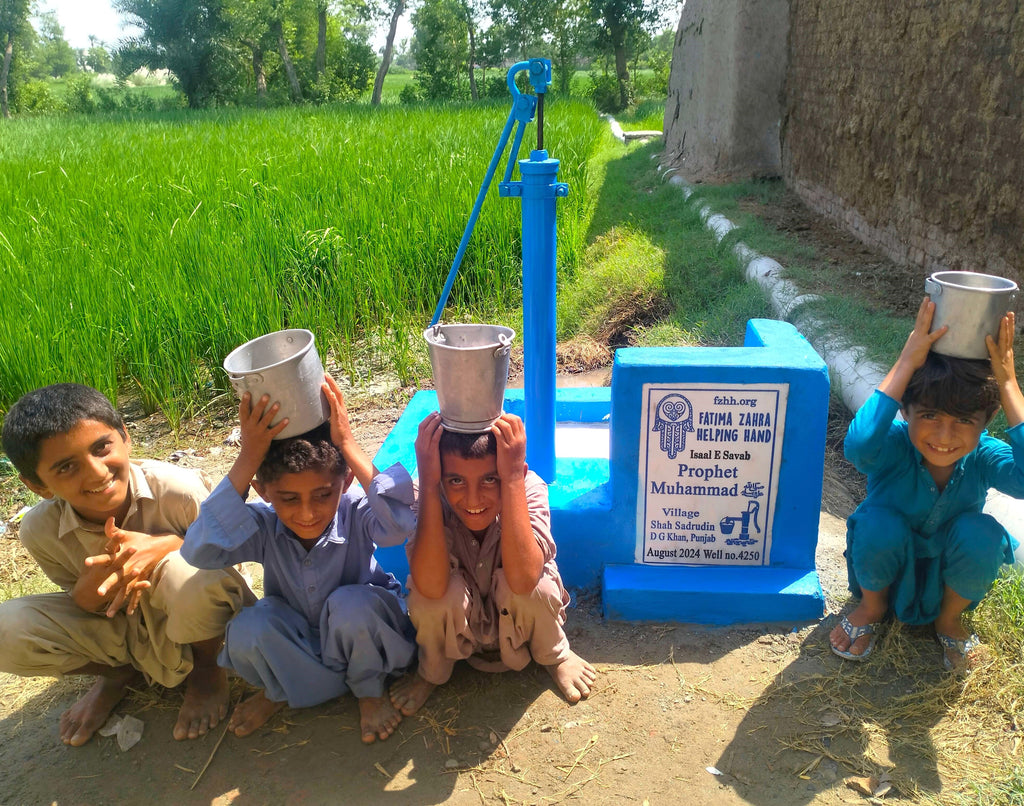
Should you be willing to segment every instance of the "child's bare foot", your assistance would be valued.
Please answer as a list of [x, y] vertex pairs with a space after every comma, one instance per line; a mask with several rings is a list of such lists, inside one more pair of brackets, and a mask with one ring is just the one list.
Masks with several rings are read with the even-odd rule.
[[402, 714], [394, 708], [388, 697], [362, 697], [358, 700], [362, 738], [363, 744], [371, 744], [378, 739], [385, 740], [394, 732], [402, 718]]
[[423, 678], [417, 673], [409, 673], [392, 685], [390, 691], [390, 698], [393, 706], [405, 716], [412, 716], [423, 706], [436, 686]]
[[596, 680], [597, 672], [591, 664], [574, 653], [570, 651], [569, 656], [562, 662], [545, 667], [568, 702], [574, 704], [588, 697]]
[[[847, 653], [857, 656], [863, 655], [872, 644], [874, 637], [873, 631], [865, 632], [851, 642], [849, 634], [841, 622], [830, 633], [829, 638], [832, 648], [840, 653]], [[852, 627], [865, 627], [879, 622], [885, 615], [885, 609], [880, 612], [863, 601], [845, 618]]]
[[214, 666], [195, 666], [190, 674], [186, 683], [185, 697], [173, 730], [173, 736], [177, 740], [198, 738], [214, 728], [226, 717], [229, 703], [229, 687], [226, 669]]
[[238, 737], [246, 737], [263, 725], [275, 713], [284, 707], [285, 702], [270, 701], [262, 690], [238, 704], [232, 712], [227, 728]]
[[116, 706], [127, 692], [129, 685], [139, 674], [131, 665], [114, 669], [111, 674], [97, 676], [93, 685], [85, 695], [60, 716], [60, 738], [63, 743], [76, 747], [84, 745], [106, 721]]

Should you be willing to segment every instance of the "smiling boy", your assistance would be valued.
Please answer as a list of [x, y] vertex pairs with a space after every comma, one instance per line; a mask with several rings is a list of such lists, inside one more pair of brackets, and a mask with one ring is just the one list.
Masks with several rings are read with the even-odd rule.
[[78, 384], [56, 384], [25, 394], [9, 411], [3, 424], [3, 447], [27, 487], [45, 499], [25, 514], [18, 536], [43, 571], [63, 591], [16, 598], [0, 604], [0, 670], [23, 676], [96, 675], [96, 681], [84, 697], [60, 716], [60, 739], [68, 745], [83, 745], [99, 729], [140, 673], [149, 681], [172, 687], [186, 681], [185, 698], [172, 732], [176, 739], [195, 738], [206, 733], [227, 715], [228, 697], [227, 677], [215, 663], [227, 622], [253, 594], [235, 571], [199, 572], [180, 557], [181, 538], [211, 488], [204, 474], [155, 461], [131, 462], [131, 442], [120, 415], [101, 392]]
[[[413, 485], [408, 473], [398, 463], [380, 474], [354, 439], [340, 388], [328, 375], [322, 388], [332, 408], [330, 422], [299, 436], [275, 441], [289, 420], [274, 423], [279, 407], [265, 395], [253, 405], [247, 393], [240, 403], [241, 450], [227, 476], [204, 503], [199, 517], [187, 534], [182, 554], [197, 567], [217, 568], [248, 560], [263, 563], [265, 597], [230, 622], [219, 661], [261, 690], [235, 707], [227, 726], [238, 736], [250, 735], [286, 704], [297, 708], [315, 705], [351, 692], [357, 698], [363, 743], [388, 739], [402, 718], [386, 696], [387, 681], [410, 665], [416, 655], [412, 631], [398, 580], [380, 568], [373, 555], [376, 546], [401, 544], [413, 531]], [[245, 503], [250, 482], [264, 501]], [[347, 491], [353, 475], [363, 489]]]
[[[935, 353], [931, 348], [947, 331], [946, 326], [929, 333], [935, 306], [926, 296], [920, 306], [914, 328], [894, 366], [852, 421], [845, 442], [846, 457], [868, 475], [867, 496], [848, 520], [846, 552], [851, 592], [861, 597], [859, 604], [830, 632], [832, 651], [849, 660], [865, 660], [873, 650], [878, 623], [889, 611], [906, 624], [933, 624], [946, 670], [969, 669], [981, 643], [962, 623], [962, 614], [984, 597], [998, 574], [1001, 563], [1013, 563], [1012, 541], [1002, 524], [981, 511], [990, 488], [1024, 499], [1024, 399], [1016, 379], [1013, 353], [1014, 313], [1006, 314], [1000, 325], [998, 342], [987, 336], [989, 361], [958, 359]], [[1008, 445], [984, 432], [1000, 404], [1006, 416]], [[906, 422], [893, 421], [900, 408]]]
[[522, 419], [503, 413], [487, 433], [465, 434], [445, 431], [439, 414], [433, 412], [421, 423], [415, 445], [420, 483], [416, 535], [406, 547], [410, 562], [409, 607], [419, 647], [419, 669], [391, 687], [392, 703], [407, 717], [421, 708], [435, 687], [448, 682], [456, 662], [463, 659], [483, 671], [522, 670], [532, 660], [545, 667], [569, 703], [588, 697], [597, 675], [593, 667], [571, 650], [562, 627], [569, 598], [557, 570], [545, 482], [525, 466], [526, 436]]

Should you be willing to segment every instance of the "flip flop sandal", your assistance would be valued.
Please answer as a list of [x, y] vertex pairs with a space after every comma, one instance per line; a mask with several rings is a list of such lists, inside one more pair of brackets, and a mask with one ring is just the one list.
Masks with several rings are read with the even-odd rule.
[[875, 629], [879, 626], [879, 622], [871, 623], [861, 626], [855, 626], [850, 623], [847, 617], [843, 616], [840, 621], [840, 625], [846, 633], [850, 641], [851, 648], [860, 636], [871, 635], [869, 643], [862, 653], [855, 654], [847, 650], [841, 650], [830, 644], [831, 651], [838, 656], [848, 660], [859, 661], [865, 661], [872, 652], [875, 645]]
[[[945, 670], [952, 672], [960, 669], [969, 671], [968, 654], [981, 646], [980, 637], [972, 633], [967, 639], [957, 639], [945, 634], [936, 633], [935, 636], [942, 649], [942, 659]], [[952, 662], [947, 654], [947, 650], [958, 653], [964, 661], [958, 666]]]

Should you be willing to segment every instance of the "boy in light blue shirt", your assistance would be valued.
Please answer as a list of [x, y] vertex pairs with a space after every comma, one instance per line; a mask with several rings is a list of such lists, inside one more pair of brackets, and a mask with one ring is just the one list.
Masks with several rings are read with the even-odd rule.
[[[914, 328], [894, 366], [852, 421], [845, 442], [846, 457], [868, 476], [867, 498], [848, 519], [846, 552], [851, 592], [861, 595], [861, 603], [830, 632], [832, 651], [849, 660], [865, 660], [874, 649], [876, 625], [891, 608], [896, 618], [907, 624], [933, 624], [947, 671], [969, 670], [979, 659], [980, 641], [962, 624], [962, 614], [983, 598], [998, 574], [1001, 563], [1013, 563], [1013, 541], [1000, 523], [981, 511], [990, 487], [1017, 498], [1024, 498], [1024, 400], [1016, 379], [1013, 353], [1014, 313], [1006, 314], [1000, 325], [998, 342], [987, 336], [989, 361], [952, 358], [932, 352], [932, 345], [946, 333], [945, 326], [929, 334], [935, 306], [926, 296], [920, 307]], [[1007, 419], [1009, 445], [985, 433], [985, 428], [1001, 404]], [[900, 409], [906, 421], [893, 420]]]
[[[378, 565], [373, 555], [376, 545], [398, 545], [415, 529], [413, 480], [399, 463], [380, 474], [353, 437], [340, 389], [329, 375], [322, 386], [331, 407], [330, 422], [297, 437], [274, 441], [288, 420], [271, 425], [279, 410], [265, 395], [253, 405], [247, 393], [240, 403], [241, 450], [228, 475], [203, 504], [198, 518], [187, 533], [181, 555], [198, 568], [219, 568], [250, 560], [264, 564], [264, 599], [244, 609], [229, 623], [219, 662], [262, 690], [237, 706], [229, 720], [229, 729], [241, 737], [253, 732], [286, 703], [292, 707], [308, 707], [352, 692], [358, 700], [363, 742], [388, 739], [402, 717], [386, 695], [388, 679], [400, 675], [416, 658], [415, 636], [397, 580]], [[250, 482], [265, 501], [246, 504]], [[346, 491], [354, 475], [363, 490]]]

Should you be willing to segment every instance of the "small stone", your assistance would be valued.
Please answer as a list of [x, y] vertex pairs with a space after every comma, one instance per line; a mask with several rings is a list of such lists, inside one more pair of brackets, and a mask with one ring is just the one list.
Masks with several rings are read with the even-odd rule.
[[461, 765], [459, 761], [454, 758], [450, 758], [444, 764], [445, 768], [450, 770], [459, 768]]

